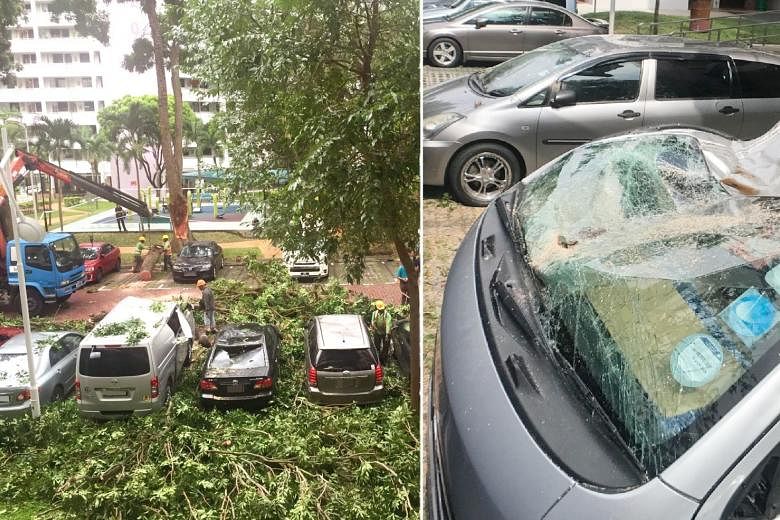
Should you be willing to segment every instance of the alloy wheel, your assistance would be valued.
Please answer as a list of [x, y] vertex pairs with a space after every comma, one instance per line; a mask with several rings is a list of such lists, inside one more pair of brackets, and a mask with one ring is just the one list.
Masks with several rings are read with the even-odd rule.
[[448, 41], [439, 41], [432, 47], [432, 58], [438, 65], [446, 67], [452, 65], [457, 60], [458, 50], [454, 44]]
[[490, 152], [483, 152], [474, 155], [465, 162], [460, 172], [460, 183], [464, 192], [473, 198], [484, 201], [490, 201], [511, 186], [513, 178], [513, 173], [509, 164], [504, 158], [497, 154]]

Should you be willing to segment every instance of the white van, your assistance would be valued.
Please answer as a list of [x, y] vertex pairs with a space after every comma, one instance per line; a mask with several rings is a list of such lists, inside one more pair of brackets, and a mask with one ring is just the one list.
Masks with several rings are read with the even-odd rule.
[[190, 311], [182, 312], [175, 302], [162, 302], [135, 297], [127, 297], [118, 303], [80, 343], [76, 373], [76, 398], [80, 414], [86, 417], [105, 419], [147, 414], [163, 407], [174, 391], [176, 382], [191, 358], [194, 324]]

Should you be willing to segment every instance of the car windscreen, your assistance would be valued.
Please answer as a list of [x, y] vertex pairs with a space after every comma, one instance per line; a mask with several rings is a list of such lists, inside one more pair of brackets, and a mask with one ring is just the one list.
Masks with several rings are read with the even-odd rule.
[[79, 366], [79, 374], [94, 377], [122, 377], [143, 375], [149, 373], [150, 369], [148, 350], [143, 347], [124, 347], [85, 347], [80, 349]]
[[695, 138], [681, 135], [649, 134], [585, 145], [571, 152], [524, 181], [523, 192], [513, 213], [522, 232], [518, 243], [541, 286], [542, 315], [547, 343], [573, 366], [581, 383], [595, 396], [645, 471], [652, 476], [664, 470], [707, 432], [777, 364], [780, 337], [780, 201], [770, 198], [731, 197], [711, 175]]
[[180, 253], [180, 257], [190, 258], [193, 257], [207, 257], [211, 255], [211, 249], [205, 246], [200, 246], [188, 245], [183, 248]]
[[357, 371], [370, 370], [377, 364], [374, 356], [370, 349], [365, 348], [363, 349], [326, 349], [320, 350], [316, 360], [315, 369], [323, 371], [332, 371], [337, 372], [346, 370], [351, 371]]
[[78, 266], [83, 265], [83, 260], [80, 248], [72, 235], [53, 241], [51, 247], [55, 257], [55, 260], [58, 270], [62, 272], [68, 271]]
[[80, 249], [83, 259], [88, 260], [93, 260], [98, 258], [99, 252], [98, 248], [84, 247]]
[[500, 97], [511, 95], [518, 91], [550, 76], [578, 62], [583, 61], [596, 52], [595, 47], [581, 44], [575, 45], [566, 40], [541, 47], [488, 69], [484, 72], [475, 74], [476, 82], [473, 82], [479, 90], [490, 95]]
[[214, 354], [209, 361], [208, 368], [231, 369], [244, 369], [268, 366], [268, 359], [267, 350], [264, 345], [260, 346], [256, 345], [246, 346], [231, 346], [229, 347], [218, 345], [214, 349]]

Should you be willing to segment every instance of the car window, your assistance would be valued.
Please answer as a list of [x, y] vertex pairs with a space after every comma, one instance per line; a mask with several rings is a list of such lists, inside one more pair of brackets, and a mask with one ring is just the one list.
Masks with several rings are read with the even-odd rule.
[[570, 17], [558, 10], [541, 7], [532, 7], [528, 21], [528, 25], [555, 26], [572, 26], [572, 21]]
[[376, 364], [376, 359], [370, 348], [363, 349], [326, 349], [320, 351], [316, 361], [316, 365], [317, 370], [328, 371], [352, 371], [371, 370]]
[[780, 92], [777, 87], [780, 83], [780, 65], [749, 61], [739, 60], [734, 60], [739, 78], [743, 98], [780, 98]]
[[739, 485], [739, 491], [730, 502], [725, 513], [721, 519], [725, 520], [758, 519], [774, 519], [780, 515], [780, 504], [778, 500], [780, 496], [780, 455], [776, 447], [774, 452], [758, 466], [750, 477]]
[[[660, 473], [703, 436], [777, 365], [780, 343], [780, 199], [733, 198], [710, 173], [697, 140], [693, 136], [666, 134], [639, 135], [580, 146], [523, 181], [522, 198], [514, 212], [520, 226], [527, 260], [540, 285], [546, 341], [574, 368], [579, 383], [597, 400], [649, 476]], [[573, 372], [562, 367], [562, 378]]]
[[614, 61], [600, 64], [568, 77], [561, 81], [561, 89], [569, 89], [575, 91], [577, 103], [613, 102], [626, 101], [632, 101], [638, 98], [641, 80], [642, 63], [640, 59], [629, 61]]
[[28, 266], [51, 271], [52, 267], [49, 249], [47, 247], [40, 245], [27, 245], [25, 248], [25, 264]]
[[49, 358], [50, 366], [54, 366], [58, 363], [65, 358], [68, 353], [63, 349], [59, 343], [55, 343], [49, 350]]
[[655, 99], [660, 100], [689, 99], [715, 99], [731, 97], [731, 75], [728, 62], [724, 60], [712, 59], [687, 59], [683, 60], [659, 59], [657, 65], [655, 88]]
[[520, 25], [525, 23], [527, 15], [528, 9], [527, 7], [506, 7], [502, 8], [496, 9], [487, 12], [481, 13], [476, 17], [466, 23], [474, 24], [478, 18], [486, 20], [488, 25]]
[[67, 353], [69, 353], [79, 346], [80, 343], [83, 338], [79, 335], [75, 334], [68, 334], [59, 340], [60, 345], [63, 350]]
[[148, 350], [143, 347], [86, 347], [81, 349], [79, 360], [79, 373], [84, 376], [101, 377], [122, 377], [143, 375], [149, 373], [150, 367]]

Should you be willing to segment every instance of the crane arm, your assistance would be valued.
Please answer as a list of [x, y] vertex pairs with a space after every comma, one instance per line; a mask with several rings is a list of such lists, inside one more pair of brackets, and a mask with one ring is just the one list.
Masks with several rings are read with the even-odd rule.
[[[15, 149], [16, 161], [21, 161], [27, 171], [37, 170], [64, 183], [73, 185], [99, 197], [117, 204], [136, 213], [140, 216], [150, 218], [152, 214], [146, 203], [114, 187], [98, 183], [65, 169], [22, 150]], [[14, 176], [15, 184], [23, 178], [24, 174]]]

